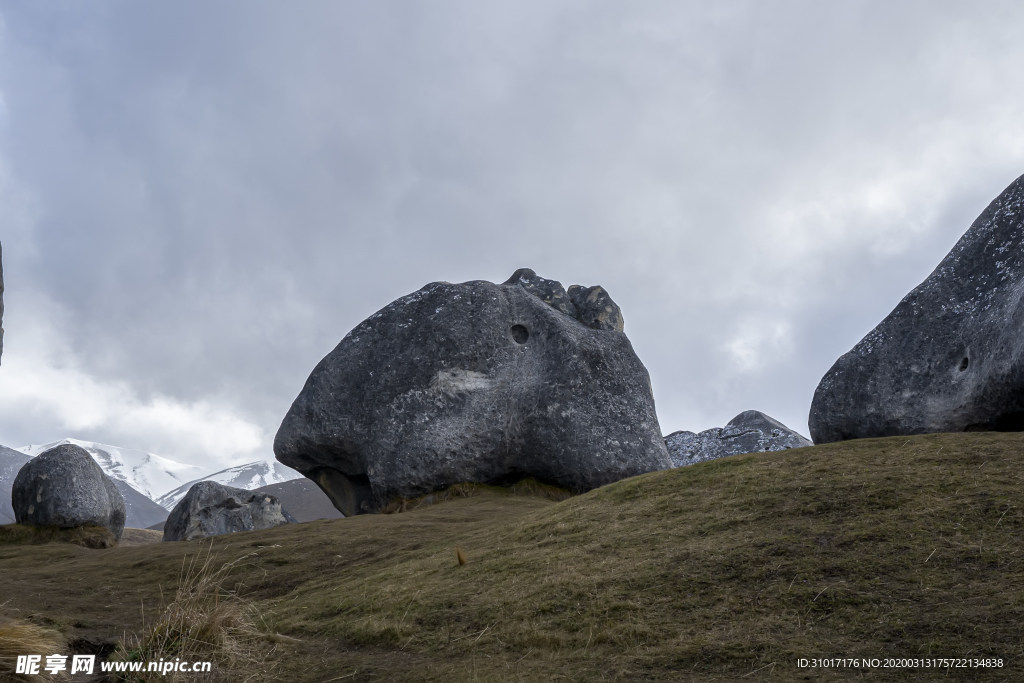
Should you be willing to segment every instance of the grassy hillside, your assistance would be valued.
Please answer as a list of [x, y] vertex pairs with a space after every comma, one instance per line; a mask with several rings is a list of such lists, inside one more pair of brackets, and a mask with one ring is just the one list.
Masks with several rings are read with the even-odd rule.
[[[319, 681], [467, 681], [872, 680], [1021, 680], [1024, 658], [1024, 434], [946, 434], [849, 442], [777, 453], [744, 455], [631, 479], [561, 502], [478, 487], [464, 489], [472, 495], [395, 514], [316, 522], [195, 542], [94, 550], [63, 544], [0, 547], [0, 601], [8, 614], [58, 628], [69, 637], [99, 642], [151, 624], [172, 594], [183, 558], [208, 551], [225, 562], [255, 553], [236, 565], [231, 578], [255, 601], [270, 629], [298, 640], [278, 639], [268, 665], [281, 679]], [[798, 657], [1001, 657], [1003, 669], [917, 672], [885, 670], [798, 670]], [[455, 548], [461, 548], [468, 562], [457, 563]]]

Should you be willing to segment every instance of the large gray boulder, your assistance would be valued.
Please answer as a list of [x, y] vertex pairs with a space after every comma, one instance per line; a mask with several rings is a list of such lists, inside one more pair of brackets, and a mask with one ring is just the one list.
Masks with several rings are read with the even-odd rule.
[[11, 497], [17, 523], [35, 526], [52, 526], [71, 528], [89, 525], [106, 527], [119, 541], [125, 524], [126, 510], [124, 498], [113, 482], [103, 471], [86, 450], [74, 445], [64, 444], [43, 452], [22, 466], [13, 483]]
[[748, 410], [736, 416], [723, 428], [714, 428], [697, 433], [686, 431], [677, 431], [664, 438], [674, 467], [678, 467], [743, 453], [776, 451], [811, 446], [812, 442], [768, 415], [754, 410]]
[[816, 388], [809, 416], [810, 433], [816, 443], [858, 438], [942, 432], [997, 430], [1016, 431], [1024, 429], [1024, 191], [1024, 176], [1015, 181], [985, 209], [941, 263], [922, 284], [909, 293], [876, 328], [833, 365]]
[[460, 482], [510, 483], [527, 476], [575, 491], [584, 491], [627, 477], [672, 466], [660, 433], [648, 374], [623, 331], [622, 313], [602, 287], [568, 288], [523, 268], [502, 285], [479, 280], [458, 284], [435, 282], [390, 304], [357, 326], [316, 366], [283, 421], [273, 444], [277, 460], [314, 480], [344, 515], [372, 512], [394, 497], [413, 497]]
[[213, 481], [200, 481], [192, 486], [188, 493], [177, 503], [164, 524], [163, 541], [184, 541], [211, 536], [270, 528], [296, 521], [281, 506], [280, 501], [275, 497], [266, 493], [229, 487]]

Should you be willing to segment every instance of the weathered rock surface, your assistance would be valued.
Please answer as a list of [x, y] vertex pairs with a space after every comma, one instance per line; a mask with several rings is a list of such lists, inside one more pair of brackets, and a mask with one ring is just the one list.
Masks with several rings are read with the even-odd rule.
[[126, 510], [124, 498], [113, 482], [85, 450], [75, 445], [65, 444], [51, 449], [29, 460], [20, 470], [12, 486], [12, 505], [17, 523], [38, 526], [53, 526], [71, 528], [87, 525], [106, 527], [119, 540], [125, 524]]
[[993, 430], [1018, 431], [1024, 427], [1024, 183], [1022, 175], [985, 209], [941, 263], [923, 283], [910, 292], [876, 328], [833, 365], [816, 388], [809, 416], [810, 433], [816, 443], [858, 438], [956, 431]]
[[620, 309], [601, 286], [585, 287], [573, 284], [566, 291], [558, 281], [548, 280], [539, 276], [531, 269], [523, 268], [518, 270], [503, 284], [508, 285], [518, 285], [553, 308], [594, 329], [613, 330], [621, 333], [624, 329], [624, 321]]
[[714, 428], [697, 433], [686, 431], [677, 431], [664, 438], [674, 467], [678, 467], [741, 453], [776, 451], [813, 445], [811, 441], [772, 418], [758, 411], [750, 410], [737, 415], [723, 428]]
[[188, 493], [177, 503], [164, 524], [163, 541], [182, 541], [237, 532], [271, 528], [296, 521], [282, 508], [278, 499], [269, 494], [230, 487], [211, 481], [200, 481], [191, 487]]
[[510, 483], [525, 476], [580, 492], [627, 477], [672, 466], [659, 430], [648, 373], [623, 332], [622, 313], [602, 288], [571, 287], [567, 293], [560, 284], [522, 268], [502, 285], [479, 280], [460, 284], [436, 282], [395, 301], [356, 327], [317, 365], [283, 421], [273, 444], [277, 459], [317, 482], [344, 515], [375, 511], [394, 496], [412, 498], [462, 481]]

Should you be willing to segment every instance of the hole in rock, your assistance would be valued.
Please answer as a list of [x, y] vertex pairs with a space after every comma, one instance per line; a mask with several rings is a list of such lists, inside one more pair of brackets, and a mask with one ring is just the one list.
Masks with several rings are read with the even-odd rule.
[[511, 333], [515, 343], [522, 344], [526, 343], [529, 337], [529, 332], [525, 326], [517, 324], [511, 327]]
[[965, 357], [961, 360], [961, 361], [959, 365], [959, 371], [961, 372], [965, 371], [968, 367], [969, 363], [969, 358]]

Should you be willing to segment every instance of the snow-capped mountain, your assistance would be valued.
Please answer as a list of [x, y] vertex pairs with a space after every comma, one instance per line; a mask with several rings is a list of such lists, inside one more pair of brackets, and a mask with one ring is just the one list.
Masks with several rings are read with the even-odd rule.
[[11, 494], [13, 482], [21, 468], [30, 460], [29, 456], [10, 448], [0, 446], [0, 524], [15, 524], [15, 515], [11, 500]]
[[229, 486], [242, 489], [250, 490], [273, 484], [289, 481], [303, 477], [302, 474], [275, 461], [264, 460], [233, 467], [199, 478], [189, 481], [159, 497], [155, 498], [156, 502], [167, 510], [172, 510], [179, 500], [186, 495], [191, 486], [199, 481], [214, 481]]
[[147, 452], [67, 438], [42, 445], [31, 445], [14, 449], [33, 457], [59, 445], [66, 444], [77, 445], [88, 451], [106, 473], [113, 479], [123, 481], [155, 502], [158, 497], [188, 481], [196, 480], [202, 477], [205, 468], [178, 462]]
[[41, 445], [30, 445], [15, 449], [18, 453], [33, 457], [59, 445], [70, 444], [79, 446], [86, 450], [112, 479], [125, 483], [168, 511], [186, 494], [191, 486], [198, 481], [211, 480], [230, 486], [248, 490], [301, 478], [300, 473], [275, 461], [264, 460], [233, 467], [210, 474], [205, 474], [208, 470], [198, 466], [181, 463], [147, 452], [68, 438]]

